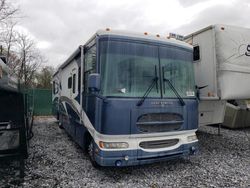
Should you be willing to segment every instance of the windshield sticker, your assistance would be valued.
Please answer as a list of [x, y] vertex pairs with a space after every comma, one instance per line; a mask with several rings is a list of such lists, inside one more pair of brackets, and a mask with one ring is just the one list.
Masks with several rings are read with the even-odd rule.
[[191, 96], [195, 96], [195, 92], [193, 91], [186, 91], [186, 96], [191, 97]]
[[123, 88], [116, 90], [121, 93], [125, 93], [124, 94], [126, 93], [126, 88]]

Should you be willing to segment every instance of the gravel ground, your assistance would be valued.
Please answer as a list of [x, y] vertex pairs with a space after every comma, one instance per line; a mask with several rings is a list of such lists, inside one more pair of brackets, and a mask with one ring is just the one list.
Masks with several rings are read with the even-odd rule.
[[[34, 136], [30, 143], [30, 155], [26, 163], [26, 175], [23, 183], [19, 184], [19, 187], [144, 187], [149, 187], [153, 188], [164, 187], [250, 187], [250, 129], [232, 130], [221, 128], [222, 137], [217, 135], [217, 128], [212, 126], [204, 126], [199, 128], [198, 134], [200, 151], [195, 155], [189, 158], [183, 158], [149, 165], [121, 168], [103, 168], [99, 170], [92, 167], [86, 155], [71, 139], [63, 130], [59, 129], [53, 118], [40, 118], [35, 121], [33, 130]], [[17, 173], [12, 170], [14, 165], [9, 163], [8, 175], [0, 176], [0, 185], [3, 187], [18, 187], [16, 179]], [[4, 165], [0, 166], [0, 173], [3, 172]]]

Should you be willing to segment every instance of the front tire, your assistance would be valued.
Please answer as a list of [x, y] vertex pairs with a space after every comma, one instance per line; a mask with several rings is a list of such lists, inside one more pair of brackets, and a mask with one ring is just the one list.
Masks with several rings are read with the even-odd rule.
[[89, 158], [91, 163], [94, 168], [100, 168], [100, 165], [95, 161], [94, 154], [94, 142], [92, 138], [88, 146], [88, 152]]

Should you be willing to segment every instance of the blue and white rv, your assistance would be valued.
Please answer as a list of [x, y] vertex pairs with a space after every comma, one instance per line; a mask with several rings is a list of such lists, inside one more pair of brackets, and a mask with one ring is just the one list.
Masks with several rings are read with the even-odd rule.
[[198, 103], [195, 93], [195, 87], [193, 67], [193, 46], [177, 40], [148, 35], [147, 33], [141, 34], [113, 31], [108, 29], [97, 32], [85, 45], [81, 45], [59, 68], [53, 78], [53, 98], [60, 124], [80, 146], [88, 151], [92, 164], [103, 166], [125, 166], [145, 164], [193, 154], [197, 149], [197, 141], [196, 132], [198, 125]]

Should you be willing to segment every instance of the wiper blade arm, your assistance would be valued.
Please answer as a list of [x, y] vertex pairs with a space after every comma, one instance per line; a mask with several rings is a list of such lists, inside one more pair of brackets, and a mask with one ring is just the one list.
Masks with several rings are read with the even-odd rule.
[[165, 78], [165, 74], [164, 67], [162, 67], [162, 71], [163, 83], [163, 89], [165, 94], [165, 82], [167, 82], [171, 89], [177, 97], [179, 100], [182, 106], [186, 105], [185, 104], [184, 100], [182, 98], [177, 91], [169, 79]]
[[[144, 94], [142, 98], [138, 101], [136, 105], [139, 106], [141, 106], [151, 91], [155, 85], [156, 84], [157, 86], [158, 79], [157, 75], [152, 81], [152, 82]], [[158, 86], [157, 89], [158, 91]]]
[[171, 89], [177, 97], [179, 100], [182, 106], [186, 105], [185, 104], [184, 100], [182, 98], [177, 91], [169, 79], [163, 78], [164, 83], [166, 81], [170, 87]]

